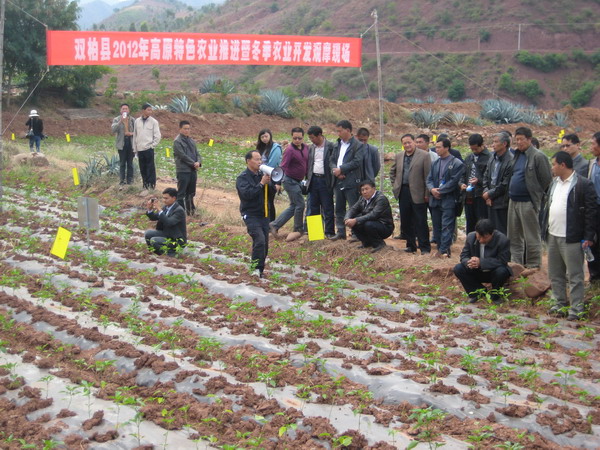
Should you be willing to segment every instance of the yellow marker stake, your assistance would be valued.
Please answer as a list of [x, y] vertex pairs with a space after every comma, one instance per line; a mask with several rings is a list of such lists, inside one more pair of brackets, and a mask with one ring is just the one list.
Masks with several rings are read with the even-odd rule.
[[67, 133], [65, 136], [66, 138], [66, 142], [70, 143], [69, 142], [71, 141], [70, 134]]
[[77, 168], [72, 168], [72, 173], [75, 187], [76, 185], [77, 187], [80, 183], [79, 179], [78, 174]]
[[437, 142], [437, 135], [433, 135], [432, 137], [432, 141], [433, 143]]
[[169, 158], [170, 156], [170, 148], [167, 147], [166, 150], [166, 157]]
[[563, 129], [561, 129], [559, 136], [562, 137], [565, 135], [565, 130]]
[[11, 140], [14, 141], [16, 140], [15, 135], [13, 132], [11, 135]]
[[214, 140], [212, 139], [210, 139], [208, 143], [209, 144], [207, 145], [212, 147], [214, 143]]
[[321, 215], [313, 215], [306, 217], [308, 231], [309, 241], [322, 240], [325, 238], [323, 221]]
[[71, 236], [71, 232], [59, 226], [55, 240], [51, 249], [51, 254], [63, 259], [65, 258], [66, 253]]

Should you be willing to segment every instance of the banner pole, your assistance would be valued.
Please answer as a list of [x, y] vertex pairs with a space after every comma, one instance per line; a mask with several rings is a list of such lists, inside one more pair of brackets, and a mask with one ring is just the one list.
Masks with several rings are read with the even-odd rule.
[[374, 25], [376, 49], [377, 69], [378, 90], [379, 110], [379, 123], [380, 127], [379, 138], [379, 153], [381, 166], [380, 175], [380, 184], [379, 189], [383, 191], [384, 177], [384, 153], [385, 155], [384, 146], [384, 115], [383, 100], [382, 79], [381, 62], [379, 41], [378, 22], [378, 14], [376, 9], [372, 11], [371, 15], [374, 19]]

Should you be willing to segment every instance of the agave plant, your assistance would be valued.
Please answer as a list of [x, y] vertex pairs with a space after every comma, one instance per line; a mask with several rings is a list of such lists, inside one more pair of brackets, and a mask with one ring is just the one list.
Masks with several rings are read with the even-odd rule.
[[166, 105], [157, 104], [155, 105], [151, 105], [154, 111], [155, 110], [168, 110], [168, 106]]
[[414, 123], [418, 126], [422, 128], [435, 128], [446, 116], [448, 112], [437, 112], [430, 109], [418, 109], [411, 114], [411, 118]]
[[289, 109], [290, 103], [289, 97], [280, 90], [262, 90], [260, 96], [260, 101], [258, 107], [259, 112], [268, 115], [276, 115], [285, 118], [290, 118], [291, 116]]
[[486, 99], [481, 104], [482, 108], [480, 114], [481, 117], [499, 124], [515, 123], [522, 122], [523, 120], [522, 106], [502, 99]]
[[570, 122], [567, 114], [562, 112], [555, 112], [555, 113], [551, 118], [551, 122], [556, 126], [566, 128], [564, 127], [568, 127]]
[[211, 74], [203, 81], [199, 89], [200, 93], [220, 93], [226, 95], [234, 92], [236, 88], [235, 87], [234, 83], [226, 78], [218, 76]]
[[473, 121], [471, 117], [463, 113], [457, 112], [449, 112], [446, 117], [446, 120], [450, 123], [457, 126], [461, 126], [466, 124], [468, 123], [472, 123]]
[[189, 103], [187, 98], [184, 94], [180, 97], [173, 98], [171, 102], [168, 106], [169, 111], [176, 113], [186, 113], [190, 112], [191, 108], [191, 103]]
[[543, 119], [535, 107], [531, 107], [523, 109], [522, 114], [522, 121], [528, 124], [534, 125], [538, 126], [543, 124]]
[[104, 153], [103, 158], [103, 162], [102, 173], [105, 173], [109, 175], [119, 175], [120, 169], [120, 163], [119, 158], [117, 154], [108, 155]]

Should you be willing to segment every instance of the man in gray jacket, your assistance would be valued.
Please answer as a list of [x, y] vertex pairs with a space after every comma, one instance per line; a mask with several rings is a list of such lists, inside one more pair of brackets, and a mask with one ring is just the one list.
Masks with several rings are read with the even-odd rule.
[[508, 236], [510, 240], [512, 261], [530, 268], [539, 268], [541, 264], [542, 247], [539, 214], [543, 196], [552, 180], [550, 164], [546, 155], [532, 145], [532, 131], [526, 127], [519, 127], [515, 132], [516, 151], [514, 157], [513, 174], [509, 186]]
[[513, 155], [510, 151], [510, 136], [503, 131], [493, 136], [492, 144], [494, 152], [488, 161], [483, 182], [483, 198], [488, 208], [488, 216], [496, 229], [505, 235], [507, 234], [507, 224], [509, 197], [508, 196], [508, 188], [512, 175], [513, 159]]
[[179, 135], [175, 138], [173, 146], [177, 180], [178, 180], [177, 191], [177, 201], [185, 210], [188, 216], [194, 215], [196, 208], [194, 204], [194, 199], [196, 191], [197, 177], [197, 172], [202, 164], [201, 156], [198, 151], [195, 141], [190, 136], [191, 130], [191, 126], [189, 121], [184, 120], [179, 122]]
[[154, 149], [160, 143], [161, 135], [158, 121], [151, 116], [153, 109], [151, 105], [146, 103], [142, 107], [142, 115], [135, 120], [133, 139], [133, 151], [138, 156], [141, 175], [144, 189], [154, 189], [156, 185], [156, 171], [154, 157]]
[[134, 119], [130, 115], [129, 104], [123, 103], [120, 107], [120, 115], [114, 118], [111, 127], [111, 133], [116, 135], [115, 145], [119, 155], [120, 165], [120, 185], [132, 184], [133, 180], [133, 156], [132, 139], [134, 127]]

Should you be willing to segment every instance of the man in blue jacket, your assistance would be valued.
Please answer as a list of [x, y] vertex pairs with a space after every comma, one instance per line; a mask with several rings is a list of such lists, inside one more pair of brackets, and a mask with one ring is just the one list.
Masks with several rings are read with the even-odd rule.
[[439, 157], [433, 164], [426, 183], [427, 189], [430, 194], [429, 203], [431, 210], [434, 234], [439, 239], [437, 257], [450, 258], [452, 239], [456, 221], [456, 204], [459, 193], [459, 183], [464, 171], [464, 164], [457, 158], [450, 154], [451, 143], [449, 139], [445, 138], [436, 142], [436, 151]]

